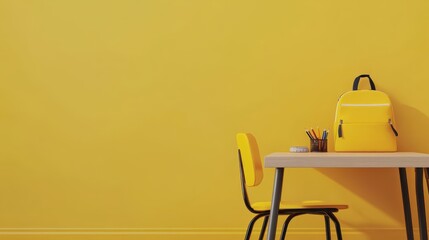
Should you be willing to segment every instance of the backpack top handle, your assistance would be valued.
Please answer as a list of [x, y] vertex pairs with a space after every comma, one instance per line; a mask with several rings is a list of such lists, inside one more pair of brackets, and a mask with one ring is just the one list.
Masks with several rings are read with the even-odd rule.
[[369, 74], [362, 74], [355, 78], [353, 85], [353, 91], [358, 90], [358, 87], [360, 79], [365, 77], [368, 78], [371, 88], [371, 90], [376, 90], [375, 84], [374, 83]]

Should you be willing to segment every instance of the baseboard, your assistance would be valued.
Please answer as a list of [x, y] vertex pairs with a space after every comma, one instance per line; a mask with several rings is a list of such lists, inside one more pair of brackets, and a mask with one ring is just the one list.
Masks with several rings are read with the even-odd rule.
[[[141, 240], [145, 239], [150, 240], [223, 240], [238, 240], [243, 239], [245, 232], [245, 228], [0, 228], [0, 239], [15, 240], [93, 240], [112, 240], [116, 239], [127, 240]], [[401, 240], [406, 238], [405, 228], [382, 228], [360, 229], [342, 228], [343, 239], [354, 240], [371, 240], [378, 239]], [[290, 228], [287, 234], [289, 240], [324, 239], [325, 234], [324, 229], [316, 229]], [[258, 235], [261, 229], [254, 229], [254, 235]], [[418, 236], [418, 228], [414, 232], [415, 236]], [[335, 232], [332, 232], [333, 239], [335, 239]], [[280, 233], [280, 229], [276, 232]]]

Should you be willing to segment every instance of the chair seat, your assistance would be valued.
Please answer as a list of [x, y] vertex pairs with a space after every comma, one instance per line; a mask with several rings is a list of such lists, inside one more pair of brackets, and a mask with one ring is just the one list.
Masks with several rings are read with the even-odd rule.
[[[311, 209], [315, 208], [319, 209], [328, 209], [326, 208], [335, 209], [347, 209], [349, 205], [341, 204], [331, 204], [320, 201], [303, 201], [305, 202], [295, 203], [289, 203], [281, 202], [280, 205], [280, 209], [282, 210], [297, 209]], [[254, 210], [259, 211], [267, 211], [271, 209], [271, 202], [256, 202], [251, 205]]]

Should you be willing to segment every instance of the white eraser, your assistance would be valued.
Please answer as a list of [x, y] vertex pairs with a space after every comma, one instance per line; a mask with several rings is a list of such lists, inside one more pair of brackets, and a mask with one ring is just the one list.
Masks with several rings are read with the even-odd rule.
[[291, 146], [289, 150], [291, 151], [289, 152], [309, 152], [309, 151], [308, 147], [302, 146]]

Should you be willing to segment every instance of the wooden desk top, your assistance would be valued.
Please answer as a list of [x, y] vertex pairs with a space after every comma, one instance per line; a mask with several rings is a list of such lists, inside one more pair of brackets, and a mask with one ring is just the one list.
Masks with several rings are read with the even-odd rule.
[[264, 167], [269, 168], [380, 168], [425, 167], [429, 167], [429, 154], [410, 152], [375, 153], [350, 153], [328, 152], [293, 153], [287, 152], [279, 152], [270, 154], [265, 157], [265, 162]]

